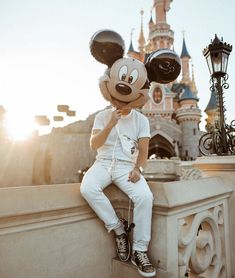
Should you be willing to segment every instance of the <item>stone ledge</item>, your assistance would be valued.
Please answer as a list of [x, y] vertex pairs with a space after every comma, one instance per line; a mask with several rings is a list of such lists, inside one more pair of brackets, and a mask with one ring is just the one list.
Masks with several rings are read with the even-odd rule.
[[[112, 274], [112, 278], [144, 278], [138, 272], [137, 268], [130, 262], [122, 262], [116, 258], [115, 257], [112, 261], [112, 269], [113, 273]], [[157, 268], [157, 274], [153, 277], [160, 278], [175, 278], [172, 274], [161, 269]]]
[[[49, 211], [63, 210], [81, 208], [87, 207], [87, 202], [83, 198], [80, 193], [80, 183], [73, 183], [71, 184], [62, 184], [48, 185], [30, 186], [14, 187], [0, 188], [0, 218], [5, 217], [24, 215], [36, 213], [45, 213]], [[111, 186], [104, 192], [114, 201], [119, 199], [124, 200], [123, 195], [120, 190], [113, 186]]]
[[154, 205], [157, 207], [164, 207], [170, 209], [175, 208], [179, 208], [188, 204], [196, 203], [200, 203], [204, 200], [213, 199], [217, 198], [221, 196], [230, 195], [233, 190], [229, 188], [223, 182], [219, 177], [212, 177], [208, 178], [203, 178], [196, 180], [186, 181], [188, 180], [182, 181], [178, 181], [162, 183], [149, 183], [152, 191], [155, 198], [154, 201]]
[[[79, 188], [80, 184], [65, 184], [61, 185], [50, 185], [23, 187], [0, 188], [0, 228], [9, 228], [13, 226], [43, 222], [52, 223], [68, 222], [75, 218], [77, 222], [81, 219], [94, 217], [94, 213], [82, 197]], [[187, 204], [198, 203], [211, 199], [212, 200], [218, 199], [233, 191], [223, 184], [219, 177], [211, 177], [196, 180], [188, 181], [160, 182], [149, 182], [149, 184], [154, 196], [154, 212], [163, 210], [170, 211], [181, 209]], [[104, 191], [116, 209], [128, 211], [128, 197], [115, 186], [111, 186]]]
[[230, 171], [234, 172], [235, 170], [235, 156], [222, 156], [212, 155], [214, 156], [209, 156], [201, 157], [197, 158], [197, 159], [193, 164], [194, 167], [200, 169], [204, 171]]

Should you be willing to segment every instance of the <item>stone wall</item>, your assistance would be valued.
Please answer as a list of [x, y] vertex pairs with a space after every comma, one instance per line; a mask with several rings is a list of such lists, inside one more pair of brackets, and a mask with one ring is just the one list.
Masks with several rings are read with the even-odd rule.
[[[0, 262], [0, 277], [9, 278], [55, 278], [100, 277], [104, 278], [139, 277], [135, 269], [126, 264], [124, 268], [121, 262], [112, 260], [116, 257], [114, 239], [112, 233], [108, 234], [103, 225], [79, 194], [79, 184], [72, 184], [0, 188], [0, 249], [2, 254]], [[150, 182], [150, 187], [155, 197], [153, 211], [152, 236], [149, 253], [152, 260], [158, 268], [158, 277], [184, 277], [185, 273], [200, 274], [207, 278], [216, 277], [231, 277], [230, 250], [228, 212], [228, 201], [231, 191], [219, 178], [203, 178], [205, 179], [170, 182]], [[127, 217], [128, 207], [128, 198], [112, 184], [105, 192], [112, 202], [119, 215]]]
[[229, 200], [230, 231], [231, 241], [232, 270], [233, 276], [235, 278], [235, 232], [234, 234], [235, 228], [235, 220], [234, 216], [235, 208], [235, 156], [209, 156], [207, 157], [201, 157], [196, 160], [193, 164], [193, 166], [201, 170], [203, 177], [220, 177], [227, 186], [233, 190], [233, 194], [231, 196]]
[[94, 161], [96, 152], [90, 150], [89, 141], [91, 127], [88, 125], [84, 127], [80, 125], [77, 129], [74, 127], [58, 128], [53, 130], [51, 134], [38, 137], [38, 135], [25, 141], [12, 143], [8, 142], [0, 146], [0, 187], [15, 186], [21, 186], [66, 183], [80, 182], [80, 177], [78, 171], [86, 169], [90, 167]]

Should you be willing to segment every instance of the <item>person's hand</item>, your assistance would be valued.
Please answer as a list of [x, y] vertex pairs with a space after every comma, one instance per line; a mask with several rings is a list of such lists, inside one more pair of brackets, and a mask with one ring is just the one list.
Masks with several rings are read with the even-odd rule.
[[116, 125], [118, 121], [121, 117], [121, 110], [117, 109], [118, 110], [114, 110], [112, 113], [109, 121], [109, 125], [112, 127]]
[[136, 166], [129, 174], [128, 181], [135, 183], [140, 180], [141, 175], [139, 170]]

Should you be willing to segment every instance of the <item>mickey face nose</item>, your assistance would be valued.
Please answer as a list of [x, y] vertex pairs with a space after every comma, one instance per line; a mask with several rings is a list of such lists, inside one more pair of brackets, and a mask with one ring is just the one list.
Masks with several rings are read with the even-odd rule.
[[132, 91], [130, 87], [127, 85], [120, 83], [118, 83], [115, 87], [118, 92], [123, 95], [127, 95], [131, 94]]

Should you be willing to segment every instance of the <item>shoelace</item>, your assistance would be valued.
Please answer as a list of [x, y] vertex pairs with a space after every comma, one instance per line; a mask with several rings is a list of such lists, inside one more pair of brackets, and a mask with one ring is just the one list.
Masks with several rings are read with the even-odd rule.
[[126, 252], [127, 250], [127, 245], [126, 238], [124, 237], [120, 237], [122, 238], [117, 238], [118, 248], [119, 252]]
[[152, 265], [149, 260], [149, 258], [148, 258], [146, 253], [142, 252], [138, 252], [136, 256], [143, 266]]

